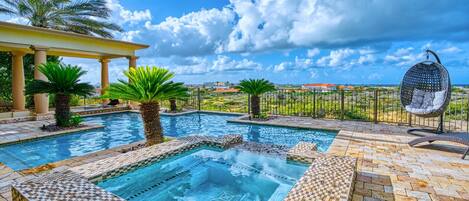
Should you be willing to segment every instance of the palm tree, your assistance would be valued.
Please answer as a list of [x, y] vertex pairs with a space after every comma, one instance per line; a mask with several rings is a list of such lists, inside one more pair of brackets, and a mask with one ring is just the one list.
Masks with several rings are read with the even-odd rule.
[[186, 100], [189, 96], [188, 92], [188, 88], [182, 85], [176, 90], [178, 90], [181, 92], [177, 94], [177, 97], [175, 97], [169, 98], [170, 108], [170, 112], [177, 112], [177, 100]]
[[108, 38], [112, 38], [112, 34], [111, 31], [117, 31], [121, 32], [122, 30], [117, 24], [104, 21], [111, 15], [111, 10], [107, 8], [105, 0], [30, 0], [0, 0], [0, 2], [4, 2], [0, 6], [0, 14], [8, 14], [27, 19], [32, 26], [55, 29], [89, 35], [95, 35]]
[[180, 89], [183, 87], [183, 83], [176, 83], [170, 80], [174, 77], [174, 74], [163, 68], [146, 66], [148, 67], [144, 67], [132, 68], [128, 71], [124, 71], [124, 75], [128, 78], [128, 82], [123, 80], [119, 80], [118, 83], [112, 83], [106, 91], [105, 98], [122, 99], [140, 103], [140, 110], [144, 125], [144, 131], [146, 139], [146, 145], [149, 146], [163, 142], [163, 136], [159, 113], [161, 101], [166, 101], [170, 99], [184, 96], [188, 92]]
[[251, 111], [254, 117], [259, 117], [260, 113], [260, 95], [275, 90], [275, 86], [270, 82], [268, 80], [262, 79], [250, 79], [246, 80], [241, 80], [240, 84], [236, 88], [243, 92], [244, 92], [250, 95], [251, 105]]
[[70, 125], [70, 120], [71, 116], [70, 109], [70, 101], [71, 95], [87, 96], [92, 94], [94, 90], [94, 87], [87, 83], [80, 83], [80, 77], [87, 72], [76, 66], [66, 65], [54, 62], [49, 62], [39, 66], [39, 71], [47, 77], [48, 81], [36, 80], [31, 81], [25, 88], [25, 93], [29, 95], [44, 93], [55, 94], [55, 113], [56, 125], [60, 127], [66, 127]]

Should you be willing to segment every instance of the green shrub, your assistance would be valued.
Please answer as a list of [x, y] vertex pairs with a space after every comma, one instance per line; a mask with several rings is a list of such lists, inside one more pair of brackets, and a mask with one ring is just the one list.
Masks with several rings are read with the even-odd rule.
[[78, 115], [74, 115], [70, 118], [69, 125], [70, 126], [76, 126], [80, 125], [83, 121], [82, 117]]
[[70, 99], [70, 106], [79, 106], [80, 104], [80, 96], [72, 95]]

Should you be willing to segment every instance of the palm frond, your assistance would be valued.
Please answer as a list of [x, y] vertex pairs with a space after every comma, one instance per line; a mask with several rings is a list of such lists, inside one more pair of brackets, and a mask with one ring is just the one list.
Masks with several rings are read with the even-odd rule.
[[33, 80], [26, 85], [25, 90], [25, 94], [27, 95], [31, 95], [43, 93], [51, 93], [55, 90], [53, 90], [54, 87], [49, 82], [41, 80]]
[[40, 27], [49, 28], [72, 32], [89, 35], [94, 35], [109, 38], [113, 38], [112, 31], [122, 32], [124, 30], [121, 27], [114, 23], [107, 22], [106, 19], [110, 17], [111, 11], [106, 5], [106, 0], [19, 0], [0, 0], [4, 2], [0, 6], [0, 13], [15, 15], [29, 20], [31, 25]]
[[131, 69], [128, 71], [124, 71], [124, 75], [129, 79], [129, 83], [120, 79], [118, 83], [111, 84], [103, 97], [107, 98], [128, 100], [143, 103], [159, 102], [173, 98], [185, 97], [187, 94], [187, 88], [183, 87], [183, 83], [177, 83], [170, 80], [174, 77], [174, 74], [163, 68], [153, 67], [146, 66], [148, 67], [139, 67], [135, 69]]
[[267, 80], [263, 79], [250, 79], [246, 80], [241, 80], [240, 84], [236, 88], [243, 92], [247, 93], [251, 95], [256, 95], [256, 96], [275, 90], [275, 86], [272, 83]]
[[26, 94], [46, 93], [50, 93], [54, 94], [58, 93], [65, 94], [74, 94], [82, 96], [86, 95], [90, 95], [93, 91], [94, 87], [87, 83], [80, 83], [80, 77], [84, 75], [87, 71], [83, 71], [80, 67], [76, 66], [60, 64], [60, 63], [49, 62], [39, 66], [39, 71], [47, 77], [48, 81], [35, 80], [26, 86]]

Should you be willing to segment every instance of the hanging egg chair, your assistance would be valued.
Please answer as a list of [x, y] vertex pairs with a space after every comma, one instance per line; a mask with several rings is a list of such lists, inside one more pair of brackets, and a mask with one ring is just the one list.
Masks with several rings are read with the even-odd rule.
[[[437, 133], [443, 132], [443, 115], [450, 102], [451, 96], [451, 84], [449, 74], [446, 68], [441, 63], [439, 58], [436, 53], [430, 50], [426, 50], [427, 56], [427, 60], [416, 64], [407, 71], [401, 83], [401, 88], [400, 92], [401, 102], [406, 111], [417, 116], [427, 118], [440, 116], [440, 121]], [[436, 62], [429, 60], [429, 54], [432, 54], [436, 58]]]

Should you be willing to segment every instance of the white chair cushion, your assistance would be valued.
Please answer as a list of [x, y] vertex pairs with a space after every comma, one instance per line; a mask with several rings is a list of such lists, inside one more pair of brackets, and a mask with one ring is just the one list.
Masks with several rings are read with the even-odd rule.
[[411, 113], [414, 114], [427, 114], [434, 111], [434, 109], [432, 108], [414, 108], [410, 107], [410, 105], [408, 105], [407, 107], [406, 105], [406, 110]]
[[425, 92], [425, 93], [424, 97], [423, 102], [420, 108], [422, 109], [426, 109], [433, 108], [433, 101], [435, 97], [435, 94], [432, 92]]
[[446, 91], [442, 90], [442, 91], [435, 92], [434, 95], [433, 104], [433, 108], [439, 108], [445, 103], [445, 99]]
[[410, 106], [412, 108], [421, 108], [425, 94], [425, 92], [421, 90], [417, 89], [414, 89], [411, 104], [407, 106]]
[[439, 109], [444, 103], [445, 101], [445, 96], [446, 91], [431, 92], [427, 92], [417, 89], [415, 89], [413, 93], [412, 101], [410, 105], [405, 106], [405, 109], [409, 112], [416, 114], [427, 114]]

